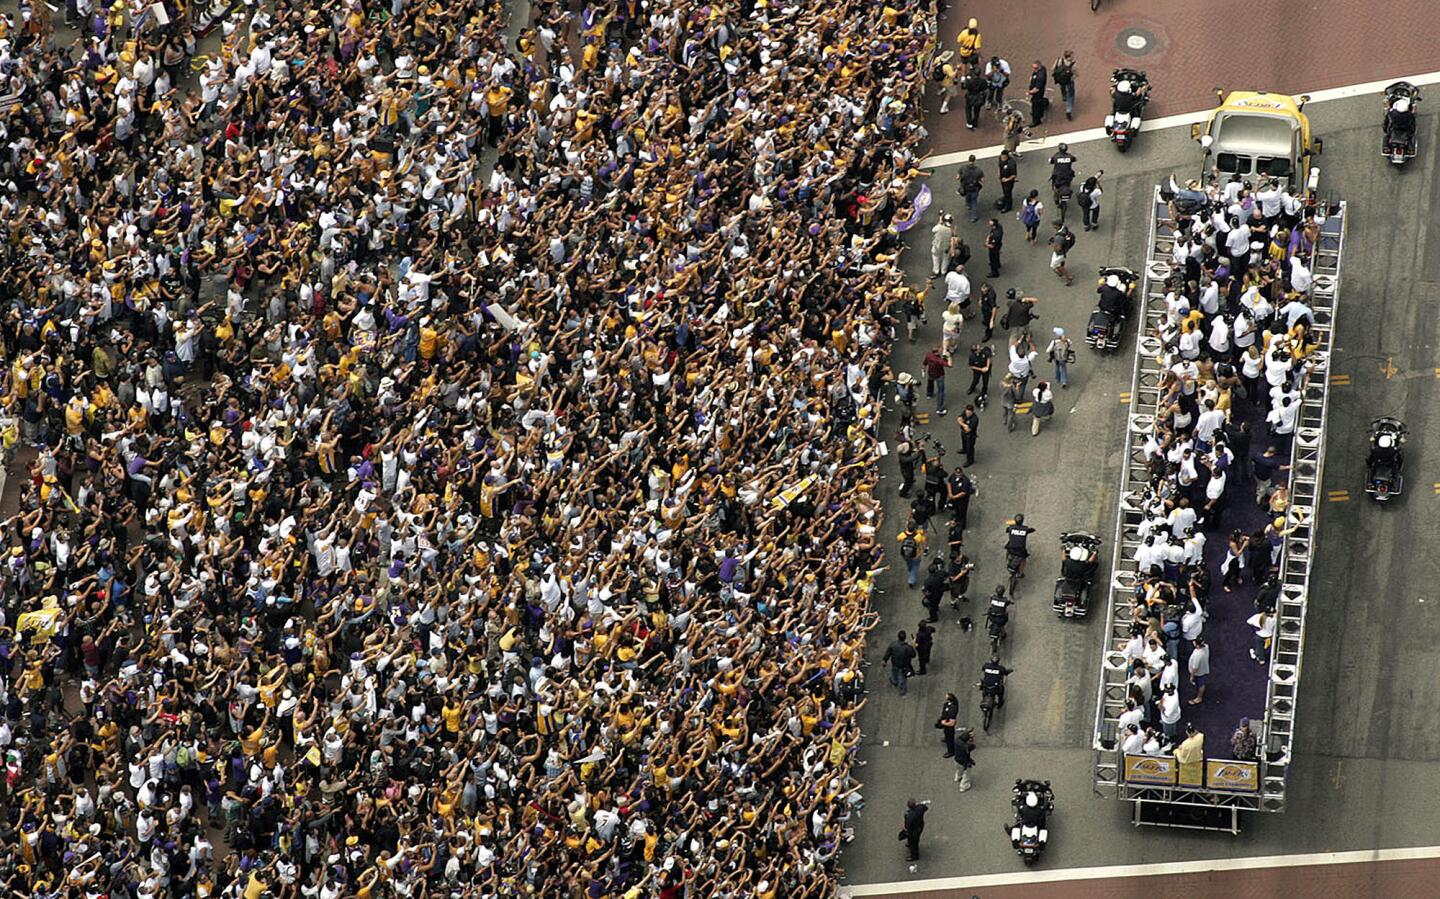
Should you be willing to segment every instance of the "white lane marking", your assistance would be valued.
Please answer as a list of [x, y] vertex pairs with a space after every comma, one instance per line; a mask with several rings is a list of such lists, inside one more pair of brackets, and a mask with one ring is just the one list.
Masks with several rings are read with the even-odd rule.
[[916, 881], [842, 886], [839, 892], [841, 897], [856, 897], [953, 889], [973, 889], [1060, 881], [1190, 874], [1221, 870], [1245, 870], [1351, 864], [1355, 863], [1440, 859], [1440, 846], [1429, 846], [1322, 853], [1127, 865], [1087, 867], [1049, 871], [1033, 871], [963, 877], [935, 878]]
[[[1440, 71], [1400, 78], [1394, 78], [1345, 86], [1312, 92], [1307, 106], [1315, 103], [1381, 92], [1387, 86], [1399, 80], [1407, 81], [1417, 86], [1440, 84]], [[1069, 144], [1101, 139], [1106, 136], [1102, 126], [1049, 136], [1042, 139], [1023, 141], [1018, 148], [1021, 153], [1053, 148], [1062, 142]], [[992, 146], [930, 156], [921, 161], [923, 167], [940, 167], [957, 165], [966, 161], [971, 154], [978, 160], [998, 157], [1003, 145]], [[1140, 130], [1147, 132], [1204, 122], [1213, 109], [1203, 110], [1167, 116], [1143, 122]]]

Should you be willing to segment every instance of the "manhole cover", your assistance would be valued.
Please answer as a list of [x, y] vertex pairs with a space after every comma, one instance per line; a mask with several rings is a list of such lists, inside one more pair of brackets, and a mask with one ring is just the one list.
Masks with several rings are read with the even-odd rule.
[[1138, 57], [1149, 55], [1157, 46], [1157, 40], [1153, 33], [1145, 29], [1132, 27], [1123, 30], [1117, 35], [1116, 45], [1121, 52], [1129, 56]]

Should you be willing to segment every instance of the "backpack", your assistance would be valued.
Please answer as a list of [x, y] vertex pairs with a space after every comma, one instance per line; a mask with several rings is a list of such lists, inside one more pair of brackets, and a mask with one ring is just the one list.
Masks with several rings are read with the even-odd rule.
[[909, 560], [916, 558], [918, 551], [918, 546], [913, 536], [907, 534], [901, 543], [900, 550], [902, 558]]
[[1059, 63], [1053, 67], [1051, 73], [1053, 81], [1059, 85], [1067, 84], [1073, 81], [1072, 69], [1070, 65], [1065, 63]]
[[1093, 203], [1093, 199], [1089, 190], [1082, 188], [1079, 194], [1076, 198], [1077, 203], [1081, 209], [1085, 209], [1090, 208]]
[[1039, 224], [1040, 218], [1035, 204], [1027, 202], [1023, 205], [1020, 218], [1022, 223], [1028, 227], [1032, 227]]

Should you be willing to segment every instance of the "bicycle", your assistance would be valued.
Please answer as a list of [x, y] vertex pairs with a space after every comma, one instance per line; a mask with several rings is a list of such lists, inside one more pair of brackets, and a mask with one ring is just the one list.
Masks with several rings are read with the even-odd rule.
[[982, 728], [985, 733], [989, 732], [994, 713], [998, 706], [997, 699], [994, 693], [985, 691], [983, 683], [976, 683], [976, 688], [980, 690], [982, 695], [980, 706], [982, 714]]
[[1024, 557], [1007, 550], [1007, 568], [1009, 576], [1009, 593], [1012, 598], [1016, 596], [1018, 584], [1022, 576], [1022, 570]]

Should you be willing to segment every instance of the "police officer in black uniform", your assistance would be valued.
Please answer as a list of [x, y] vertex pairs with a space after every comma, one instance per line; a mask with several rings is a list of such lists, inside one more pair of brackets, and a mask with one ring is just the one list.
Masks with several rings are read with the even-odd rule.
[[1018, 571], [1018, 576], [1023, 577], [1025, 564], [1028, 557], [1027, 541], [1029, 534], [1034, 533], [1035, 529], [1025, 525], [1023, 514], [1017, 514], [1013, 522], [1006, 526], [1006, 547], [1007, 556], [1016, 556], [1020, 559]]
[[993, 695], [996, 699], [996, 708], [1003, 707], [1005, 699], [1005, 678], [1014, 671], [1000, 663], [999, 653], [994, 653], [989, 661], [982, 666], [982, 673], [981, 690], [983, 695]]

